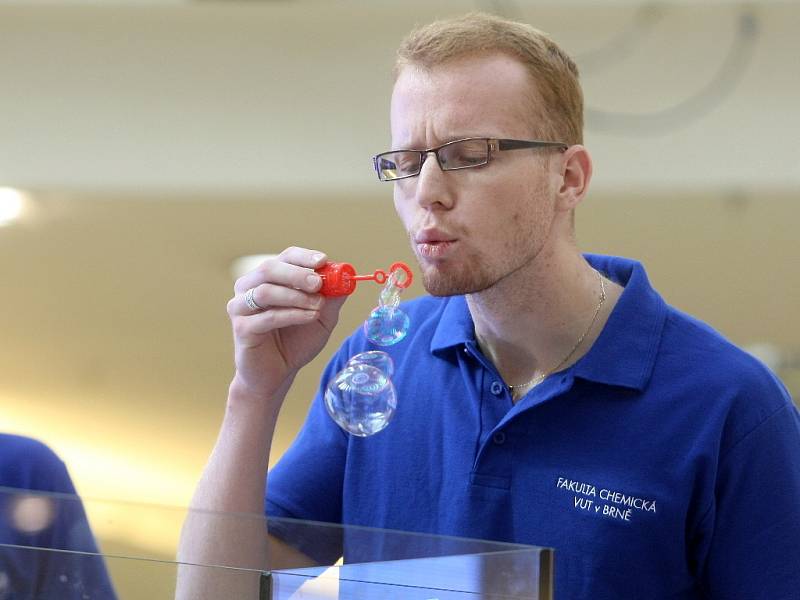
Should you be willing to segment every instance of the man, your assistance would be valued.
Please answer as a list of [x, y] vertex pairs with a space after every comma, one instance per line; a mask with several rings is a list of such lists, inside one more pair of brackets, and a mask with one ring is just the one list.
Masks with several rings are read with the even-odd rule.
[[114, 600], [116, 596], [103, 560], [100, 556], [83, 507], [65, 465], [48, 446], [32, 438], [0, 433], [0, 599], [9, 600], [20, 598], [57, 598], [67, 600], [79, 600], [90, 598], [101, 600]]
[[[403, 305], [413, 324], [409, 337], [389, 350], [398, 368], [393, 378], [399, 399], [396, 418], [382, 433], [364, 439], [346, 435], [327, 417], [319, 394], [298, 438], [268, 478], [266, 507], [271, 515], [535, 544], [556, 548], [556, 598], [790, 598], [800, 590], [800, 419], [786, 391], [769, 371], [703, 324], [667, 305], [650, 286], [642, 266], [631, 260], [580, 254], [573, 237], [573, 212], [588, 192], [593, 162], [582, 142], [582, 96], [574, 63], [552, 41], [531, 27], [480, 14], [425, 26], [409, 35], [400, 48], [391, 106], [392, 150], [374, 158], [379, 178], [393, 182], [395, 208], [408, 233], [429, 296]], [[236, 368], [220, 437], [195, 498], [195, 506], [225, 511], [259, 511], [275, 418], [297, 372], [324, 348], [343, 300], [319, 297], [320, 279], [312, 272], [327, 260], [323, 253], [292, 247], [239, 280], [229, 306], [236, 342]], [[322, 376], [323, 387], [353, 354], [373, 348], [360, 332], [347, 339]]]

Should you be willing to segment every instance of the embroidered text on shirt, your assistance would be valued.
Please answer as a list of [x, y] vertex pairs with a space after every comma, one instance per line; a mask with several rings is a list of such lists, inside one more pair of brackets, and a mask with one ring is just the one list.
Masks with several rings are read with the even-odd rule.
[[577, 481], [564, 477], [557, 477], [557, 489], [573, 492], [573, 508], [624, 521], [630, 521], [634, 514], [634, 510], [656, 513], [656, 501], [635, 496], [601, 487], [591, 483]]

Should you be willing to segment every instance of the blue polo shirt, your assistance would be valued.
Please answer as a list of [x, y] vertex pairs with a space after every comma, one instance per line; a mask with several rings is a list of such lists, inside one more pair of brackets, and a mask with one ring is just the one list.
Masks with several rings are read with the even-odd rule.
[[641, 264], [627, 259], [587, 255], [592, 265], [625, 288], [607, 323], [589, 352], [571, 367], [550, 376], [515, 404], [492, 363], [479, 351], [465, 297], [420, 298], [402, 305], [411, 318], [410, 337], [388, 350], [394, 359], [398, 409], [391, 425], [368, 439], [347, 435], [327, 416], [321, 396], [325, 385], [353, 354], [374, 348], [359, 331], [347, 340], [323, 373], [320, 389], [298, 438], [270, 473], [266, 511], [271, 515], [554, 547], [557, 599], [759, 599], [797, 598], [800, 593], [800, 417], [784, 387], [768, 369], [703, 323], [667, 305], [650, 284]]
[[[41, 442], [26, 437], [0, 434], [0, 600], [46, 599], [71, 600], [114, 600], [116, 596], [89, 526], [85, 512], [64, 464], [52, 450]], [[22, 503], [32, 500], [46, 518], [36, 519], [40, 524], [34, 528], [18, 518]], [[68, 550], [72, 552], [52, 552], [38, 549]]]

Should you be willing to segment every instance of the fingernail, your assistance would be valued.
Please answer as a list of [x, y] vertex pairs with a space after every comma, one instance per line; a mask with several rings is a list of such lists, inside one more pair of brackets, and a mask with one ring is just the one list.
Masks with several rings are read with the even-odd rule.
[[312, 260], [315, 262], [317, 262], [321, 261], [324, 257], [325, 255], [321, 253], [317, 253], [312, 256]]
[[307, 283], [311, 288], [315, 288], [319, 285], [320, 281], [319, 275], [315, 275], [311, 274], [313, 275], [308, 275], [306, 279]]

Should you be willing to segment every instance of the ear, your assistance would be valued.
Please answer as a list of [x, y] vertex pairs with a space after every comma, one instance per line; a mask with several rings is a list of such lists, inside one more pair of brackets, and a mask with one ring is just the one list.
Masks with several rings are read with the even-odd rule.
[[557, 195], [560, 210], [569, 211], [574, 210], [587, 193], [592, 174], [592, 160], [588, 151], [583, 145], [573, 145], [568, 148], [561, 157], [560, 184]]

